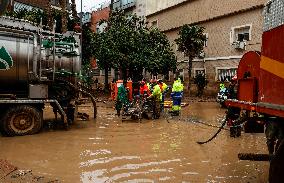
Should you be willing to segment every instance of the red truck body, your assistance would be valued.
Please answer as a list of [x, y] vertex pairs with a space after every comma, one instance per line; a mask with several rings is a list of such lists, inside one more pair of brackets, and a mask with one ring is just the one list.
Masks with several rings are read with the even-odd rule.
[[226, 101], [226, 105], [232, 107], [237, 107], [246, 110], [248, 110], [266, 114], [279, 117], [284, 117], [284, 25], [280, 26], [270, 30], [263, 33], [262, 40], [262, 48], [261, 52], [255, 52], [251, 51], [246, 53], [242, 58], [239, 64], [237, 73], [238, 81], [238, 87], [237, 100], [230, 100]]

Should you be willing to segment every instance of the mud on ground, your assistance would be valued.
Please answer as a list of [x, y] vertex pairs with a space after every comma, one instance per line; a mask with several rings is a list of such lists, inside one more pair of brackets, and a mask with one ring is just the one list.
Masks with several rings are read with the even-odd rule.
[[[183, 108], [181, 118], [169, 118], [165, 114], [158, 120], [144, 120], [140, 123], [133, 121], [122, 122], [120, 118], [116, 116], [112, 104], [102, 100], [98, 105], [98, 116], [96, 120], [84, 121], [78, 120], [68, 131], [58, 128], [45, 128], [41, 133], [30, 136], [8, 138], [0, 136], [0, 159], [5, 159], [17, 166], [34, 170], [33, 174], [50, 178], [50, 180], [60, 180], [60, 182], [93, 182], [97, 183], [105, 182], [200, 182], [261, 183], [267, 182], [269, 162], [251, 162], [238, 160], [237, 154], [241, 152], [252, 153], [267, 153], [264, 134], [244, 134], [239, 138], [230, 138], [228, 131], [224, 130], [210, 143], [201, 146], [195, 141], [206, 140], [218, 130], [214, 126], [219, 126], [225, 110], [220, 108], [215, 102], [189, 102], [189, 106]], [[86, 112], [92, 116], [92, 106], [87, 104], [80, 108], [80, 112]], [[51, 108], [48, 107], [45, 112], [46, 121], [52, 121], [53, 116]], [[209, 126], [198, 123], [198, 120], [213, 125]]]

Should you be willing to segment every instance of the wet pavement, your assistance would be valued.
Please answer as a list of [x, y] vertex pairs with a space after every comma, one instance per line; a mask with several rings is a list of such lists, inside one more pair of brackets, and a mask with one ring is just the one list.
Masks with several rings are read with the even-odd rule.
[[[36, 175], [45, 176], [65, 182], [93, 182], [97, 183], [104, 182], [190, 182], [223, 182], [236, 183], [243, 182], [258, 183], [267, 182], [269, 162], [258, 162], [240, 161], [236, 158], [239, 152], [250, 153], [267, 153], [264, 134], [244, 134], [239, 138], [230, 138], [228, 131], [224, 130], [212, 141], [207, 144], [199, 145], [195, 141], [208, 140], [218, 129], [195, 122], [200, 121], [219, 127], [225, 111], [213, 102], [195, 102], [184, 108], [181, 117], [166, 120], [164, 115], [159, 121], [144, 120], [140, 123], [133, 121], [127, 121], [123, 122], [116, 116], [113, 108], [106, 107], [103, 103], [99, 103], [97, 120], [78, 121], [68, 131], [57, 129], [46, 129], [37, 135], [18, 137], [0, 137], [0, 159], [5, 159], [19, 167], [32, 170]], [[46, 118], [51, 118], [52, 114], [49, 107], [45, 113]], [[92, 108], [85, 107], [80, 110], [91, 114]]]

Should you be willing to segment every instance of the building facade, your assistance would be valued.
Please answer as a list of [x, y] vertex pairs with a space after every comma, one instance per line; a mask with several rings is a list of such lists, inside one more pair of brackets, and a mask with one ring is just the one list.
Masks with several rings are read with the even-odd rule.
[[[166, 8], [147, 15], [147, 20], [151, 26], [155, 26], [165, 33], [172, 44], [172, 47], [177, 56], [179, 73], [183, 76], [185, 81], [188, 81], [188, 61], [184, 54], [177, 51], [177, 46], [174, 41], [178, 37], [178, 33], [182, 25], [187, 24], [193, 25], [196, 24], [205, 28], [205, 33], [207, 40], [204, 44], [204, 53], [193, 61], [193, 68], [191, 77], [195, 77], [199, 73], [204, 73], [209, 81], [207, 89], [208, 94], [214, 94], [218, 89], [218, 82], [225, 81], [229, 81], [236, 73], [239, 61], [244, 53], [251, 50], [254, 51], [260, 51], [261, 47], [263, 18], [262, 14], [264, 5], [267, 0], [241, 0], [237, 1], [231, 0], [199, 0], [191, 1], [187, 0]], [[191, 87], [194, 91], [194, 86]]]
[[174, 6], [184, 1], [187, 1], [185, 0], [154, 0], [156, 1], [150, 0], [146, 0], [146, 7], [147, 7], [145, 12], [147, 16], [148, 15], [149, 15], [162, 10], [167, 8], [170, 7]]
[[[36, 9], [40, 9], [44, 10], [48, 8], [48, 5], [52, 6], [50, 7], [56, 9], [61, 10], [61, 6], [59, 0], [13, 0], [15, 1], [11, 1], [12, 10], [17, 11], [21, 9], [32, 10], [33, 8]], [[66, 0], [66, 6], [67, 10], [70, 10], [71, 7], [70, 6], [69, 0]]]

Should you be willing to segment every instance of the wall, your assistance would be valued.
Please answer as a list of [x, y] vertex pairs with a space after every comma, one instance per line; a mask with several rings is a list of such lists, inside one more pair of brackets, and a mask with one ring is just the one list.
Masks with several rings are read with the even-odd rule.
[[[213, 94], [218, 90], [218, 86], [216, 83], [216, 69], [221, 67], [232, 68], [237, 68], [239, 61], [244, 53], [250, 50], [261, 51], [261, 43], [263, 19], [262, 14], [264, 1], [258, 0], [260, 1], [251, 0], [253, 1], [239, 0], [239, 6], [237, 6], [236, 2], [229, 0], [224, 1], [218, 0], [214, 0], [214, 5], [212, 0], [195, 0], [177, 5], [175, 6], [148, 16], [147, 17], [148, 22], [158, 20], [158, 28], [164, 32], [172, 43], [172, 47], [176, 54], [178, 61], [187, 61], [187, 58], [181, 53], [177, 51], [177, 46], [174, 41], [178, 36], [179, 28], [184, 24], [189, 24], [196, 23], [201, 26], [205, 27], [205, 33], [208, 33], [208, 38], [207, 47], [204, 47], [205, 55], [205, 59], [200, 59], [198, 58], [194, 60], [193, 65], [192, 78], [193, 74], [194, 68], [205, 68], [207, 78], [210, 80], [207, 88], [207, 93]], [[246, 50], [236, 50], [230, 41], [230, 33], [234, 27], [248, 24], [252, 26], [251, 33], [251, 40], [247, 42]], [[185, 80], [188, 81], [188, 62], [184, 63], [179, 63], [178, 68], [180, 69], [184, 69], [185, 73]], [[194, 12], [192, 13], [184, 13], [186, 12]], [[191, 88], [195, 88], [194, 84]]]
[[207, 20], [228, 14], [235, 12], [240, 12], [246, 9], [252, 8], [256, 6], [260, 6], [264, 4], [267, 0], [237, 0], [239, 1], [231, 0], [192, 0], [190, 1], [186, 1], [177, 5], [146, 16], [150, 23], [153, 20], [158, 20], [159, 28], [163, 31], [179, 27], [184, 24], [189, 24]]
[[147, 8], [146, 11], [146, 15], [148, 15], [161, 10], [175, 5], [180, 3], [184, 1], [187, 1], [185, 0], [146, 0], [146, 4]]
[[95, 33], [96, 31], [97, 24], [100, 20], [104, 19], [107, 20], [109, 18], [109, 14], [110, 8], [108, 7], [106, 7], [102, 9], [97, 9], [97, 11], [92, 12], [91, 23], [91, 28]]

